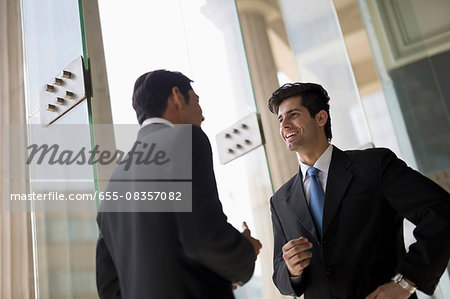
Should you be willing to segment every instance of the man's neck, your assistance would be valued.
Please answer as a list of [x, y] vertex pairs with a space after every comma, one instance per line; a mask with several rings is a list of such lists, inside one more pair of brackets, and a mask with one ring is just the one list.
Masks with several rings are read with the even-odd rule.
[[326, 142], [321, 142], [316, 146], [308, 148], [300, 149], [297, 153], [302, 163], [307, 164], [305, 165], [313, 166], [320, 157], [325, 151], [328, 147], [329, 145], [328, 141], [324, 141]]

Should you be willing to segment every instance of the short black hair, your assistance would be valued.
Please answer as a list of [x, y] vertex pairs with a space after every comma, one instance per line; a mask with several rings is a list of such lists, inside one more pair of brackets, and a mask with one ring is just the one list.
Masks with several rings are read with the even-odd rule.
[[152, 117], [160, 117], [164, 112], [167, 106], [169, 96], [174, 86], [178, 87], [188, 103], [189, 99], [189, 90], [192, 90], [191, 83], [193, 81], [180, 72], [169, 71], [164, 69], [160, 69], [141, 75], [135, 82], [132, 100], [132, 105], [135, 110], [139, 124], [141, 124], [146, 119]]
[[273, 93], [268, 102], [268, 106], [270, 111], [275, 114], [278, 114], [279, 107], [282, 102], [288, 98], [298, 96], [301, 98], [301, 104], [308, 109], [311, 117], [315, 117], [316, 114], [322, 110], [326, 111], [328, 115], [328, 118], [324, 128], [327, 139], [331, 141], [332, 137], [331, 126], [331, 119], [329, 111], [329, 102], [330, 98], [326, 90], [321, 85], [314, 83], [303, 83], [298, 82], [294, 83], [286, 83], [275, 91]]

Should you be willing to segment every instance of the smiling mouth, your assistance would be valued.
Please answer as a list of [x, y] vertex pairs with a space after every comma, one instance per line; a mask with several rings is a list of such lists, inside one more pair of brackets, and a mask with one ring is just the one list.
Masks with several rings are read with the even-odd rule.
[[289, 133], [285, 135], [285, 140], [289, 140], [290, 139], [294, 136], [298, 134], [296, 133]]

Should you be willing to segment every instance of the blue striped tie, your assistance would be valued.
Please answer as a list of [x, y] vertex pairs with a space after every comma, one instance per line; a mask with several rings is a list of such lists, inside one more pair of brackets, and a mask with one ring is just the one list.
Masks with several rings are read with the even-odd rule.
[[307, 171], [307, 173], [310, 177], [310, 202], [309, 206], [317, 228], [320, 237], [322, 233], [322, 227], [323, 211], [325, 196], [321, 185], [319, 180], [318, 175], [319, 170], [311, 166]]

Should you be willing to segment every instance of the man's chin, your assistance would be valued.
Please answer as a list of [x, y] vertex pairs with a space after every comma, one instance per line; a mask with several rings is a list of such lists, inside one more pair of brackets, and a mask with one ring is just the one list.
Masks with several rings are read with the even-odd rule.
[[288, 150], [291, 151], [295, 151], [295, 148], [293, 144], [291, 143], [287, 143], [286, 145]]

